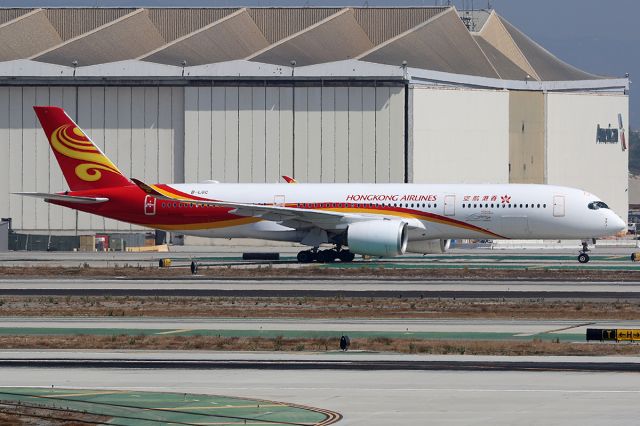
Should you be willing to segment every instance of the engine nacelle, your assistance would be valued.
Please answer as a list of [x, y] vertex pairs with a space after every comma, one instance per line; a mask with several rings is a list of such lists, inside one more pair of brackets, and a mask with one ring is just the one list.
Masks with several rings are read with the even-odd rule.
[[359, 254], [390, 257], [404, 254], [406, 250], [408, 241], [407, 223], [397, 220], [372, 220], [370, 221], [357, 222], [350, 225], [347, 230], [347, 244], [351, 252]]
[[445, 239], [431, 239], [427, 240], [415, 240], [409, 241], [407, 246], [406, 251], [411, 253], [428, 254], [437, 254], [446, 252], [449, 249], [451, 240]]

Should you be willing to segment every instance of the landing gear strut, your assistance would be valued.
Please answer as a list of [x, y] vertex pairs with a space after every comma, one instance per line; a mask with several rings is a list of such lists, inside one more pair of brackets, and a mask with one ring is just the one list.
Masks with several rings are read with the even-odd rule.
[[337, 247], [332, 249], [320, 250], [316, 247], [309, 250], [305, 250], [298, 253], [297, 258], [298, 262], [303, 263], [311, 263], [315, 261], [321, 263], [332, 263], [339, 259], [342, 262], [352, 262], [355, 256], [352, 252]]
[[582, 244], [582, 248], [580, 252], [578, 257], [578, 261], [581, 263], [588, 263], [590, 259], [589, 255], [587, 253], [590, 251], [588, 247], [588, 242], [583, 240]]

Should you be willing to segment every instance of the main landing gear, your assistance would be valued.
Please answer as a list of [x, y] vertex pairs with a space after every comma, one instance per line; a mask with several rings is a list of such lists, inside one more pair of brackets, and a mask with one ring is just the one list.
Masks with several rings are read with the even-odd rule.
[[337, 260], [344, 262], [353, 262], [355, 255], [351, 252], [338, 247], [333, 249], [319, 250], [316, 246], [312, 249], [302, 251], [298, 253], [297, 258], [298, 262], [303, 263], [311, 263], [315, 261], [321, 263], [331, 263]]
[[582, 243], [582, 249], [579, 254], [578, 259], [579, 263], [588, 263], [590, 259], [589, 255], [587, 254], [590, 250], [588, 247], [588, 242], [584, 241]]

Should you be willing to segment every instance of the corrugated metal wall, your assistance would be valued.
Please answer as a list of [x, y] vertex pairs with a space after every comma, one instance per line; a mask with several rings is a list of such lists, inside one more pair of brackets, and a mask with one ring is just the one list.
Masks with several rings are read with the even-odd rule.
[[162, 35], [166, 42], [169, 42], [188, 34], [216, 21], [232, 13], [239, 9], [227, 8], [149, 8], [149, 17], [158, 30]]
[[[3, 145], [3, 154], [0, 158], [0, 217], [12, 217], [14, 228], [26, 230], [76, 230], [76, 214], [70, 210], [50, 205], [39, 200], [9, 195], [10, 192], [30, 191], [45, 192], [58, 192], [68, 188], [32, 109], [32, 105], [61, 105], [92, 139], [118, 166], [125, 174], [149, 181], [182, 181], [184, 168], [182, 150], [184, 145], [183, 114], [183, 89], [167, 87], [0, 87], [0, 139]], [[78, 213], [78, 230], [130, 230], [130, 225], [80, 213]]]
[[202, 181], [210, 179], [227, 182], [278, 182], [283, 174], [290, 175], [303, 182], [404, 182], [404, 89], [400, 87], [281, 87], [256, 86], [252, 87], [190, 87], [185, 89], [185, 165], [185, 181]]
[[136, 10], [133, 8], [62, 8], [58, 9], [46, 9], [47, 17], [58, 32], [61, 38], [65, 41], [85, 33], [119, 18]]
[[255, 8], [249, 10], [249, 14], [263, 33], [266, 39], [271, 43], [273, 43], [298, 32], [336, 13], [342, 9], [339, 8]]
[[0, 9], [0, 25], [15, 19], [23, 15], [32, 11], [33, 9], [9, 8], [4, 9]]
[[430, 8], [354, 8], [354, 14], [358, 23], [364, 30], [367, 34], [370, 40], [375, 44], [379, 44], [408, 30], [428, 20], [447, 9], [446, 7], [437, 8], [434, 7]]

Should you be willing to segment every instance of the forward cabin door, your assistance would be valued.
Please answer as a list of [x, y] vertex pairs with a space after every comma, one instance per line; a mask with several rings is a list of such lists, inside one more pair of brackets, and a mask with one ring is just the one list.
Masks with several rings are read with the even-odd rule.
[[444, 199], [444, 212], [445, 216], [455, 216], [455, 202], [456, 196], [454, 195], [446, 195]]
[[561, 195], [555, 195], [553, 199], [553, 213], [554, 217], [564, 217], [565, 215], [565, 196]]

